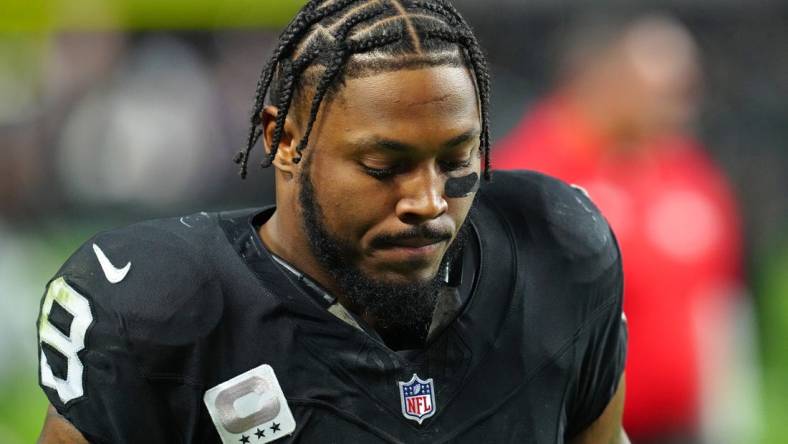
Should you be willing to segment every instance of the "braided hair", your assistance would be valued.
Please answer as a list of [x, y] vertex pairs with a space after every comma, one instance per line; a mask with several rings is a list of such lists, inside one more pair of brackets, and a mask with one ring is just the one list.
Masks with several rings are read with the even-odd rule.
[[484, 158], [484, 179], [490, 180], [489, 113], [490, 81], [486, 59], [470, 27], [449, 0], [309, 0], [280, 35], [279, 42], [258, 80], [246, 146], [233, 159], [240, 165], [240, 176], [245, 179], [251, 150], [263, 134], [261, 114], [267, 102], [278, 107], [270, 150], [261, 163], [262, 167], [271, 166], [282, 138], [285, 121], [293, 103], [300, 100], [305, 88], [314, 87], [304, 134], [297, 146], [294, 161], [299, 162], [307, 144], [322, 102], [337, 90], [345, 79], [385, 71], [443, 65], [468, 66], [473, 72], [480, 104], [481, 122], [480, 151]]

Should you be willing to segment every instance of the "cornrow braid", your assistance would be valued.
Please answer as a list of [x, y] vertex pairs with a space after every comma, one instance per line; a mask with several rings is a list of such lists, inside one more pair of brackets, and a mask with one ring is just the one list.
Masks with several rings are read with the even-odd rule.
[[[263, 135], [261, 115], [269, 97], [278, 110], [270, 148], [260, 166], [270, 166], [275, 157], [284, 132], [284, 124], [294, 101], [298, 100], [305, 88], [315, 87], [304, 133], [296, 148], [295, 162], [299, 162], [308, 142], [322, 104], [344, 81], [346, 77], [364, 73], [418, 66], [435, 66], [448, 64], [465, 65], [472, 71], [480, 103], [481, 124], [480, 143], [480, 154], [484, 156], [484, 179], [490, 180], [489, 125], [490, 79], [485, 56], [469, 25], [449, 0], [310, 0], [294, 18], [281, 34], [276, 48], [261, 73], [257, 85], [246, 146], [235, 157], [242, 179], [246, 176], [250, 152]], [[372, 52], [373, 57], [357, 60], [351, 56]], [[312, 68], [323, 68], [322, 74], [313, 73]], [[457, 50], [461, 50], [459, 56], [452, 56]]]
[[[284, 75], [283, 92], [277, 105], [281, 109], [286, 109], [290, 106], [292, 99], [295, 80], [295, 76], [293, 72], [292, 62], [286, 60], [282, 62]], [[272, 139], [272, 146], [279, 146], [284, 130], [285, 117], [284, 113], [279, 113], [276, 118], [276, 123]], [[270, 154], [264, 162], [263, 166], [269, 166], [273, 161], [276, 154]]]
[[[331, 63], [326, 69], [317, 87], [316, 93], [312, 101], [308, 123], [303, 137], [296, 149], [297, 157], [293, 159], [296, 163], [300, 162], [302, 150], [305, 148], [314, 125], [320, 106], [329, 86], [343, 66], [348, 55], [348, 51], [343, 43], [335, 52], [334, 57]], [[271, 150], [274, 154], [279, 145], [273, 145]]]
[[[250, 118], [251, 124], [247, 141], [247, 147], [235, 156], [234, 162], [241, 164], [240, 174], [242, 178], [246, 178], [249, 153], [264, 132], [258, 128], [261, 124], [260, 115], [262, 111], [266, 95], [283, 55], [292, 50], [292, 46], [307, 32], [314, 23], [352, 4], [355, 0], [345, 0], [339, 1], [324, 9], [319, 14], [315, 14], [315, 9], [320, 5], [320, 0], [310, 0], [294, 18], [280, 36], [278, 45], [259, 78], [256, 89], [255, 102]], [[275, 149], [267, 160], [261, 163], [262, 167], [270, 166], [275, 154]]]

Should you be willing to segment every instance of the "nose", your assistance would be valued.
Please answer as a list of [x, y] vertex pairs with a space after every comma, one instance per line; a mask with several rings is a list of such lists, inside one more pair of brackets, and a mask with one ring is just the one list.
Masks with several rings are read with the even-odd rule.
[[404, 178], [400, 186], [400, 198], [396, 207], [397, 216], [403, 222], [409, 224], [417, 224], [437, 218], [445, 213], [448, 208], [448, 204], [443, 195], [444, 183], [440, 175], [432, 168], [425, 168], [414, 172], [410, 177]]

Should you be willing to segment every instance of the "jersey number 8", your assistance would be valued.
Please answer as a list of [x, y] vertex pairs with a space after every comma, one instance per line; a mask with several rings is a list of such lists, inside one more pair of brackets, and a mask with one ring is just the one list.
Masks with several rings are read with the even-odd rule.
[[[92, 325], [93, 318], [89, 301], [66, 283], [64, 277], [60, 277], [50, 283], [42, 305], [38, 326], [39, 332], [40, 362], [40, 373], [42, 385], [56, 390], [61, 401], [65, 404], [75, 399], [82, 397], [84, 393], [83, 378], [84, 366], [79, 358], [78, 353], [85, 348], [85, 339], [88, 328]], [[65, 378], [57, 377], [50, 364], [44, 351], [45, 346], [55, 350], [59, 354], [65, 357], [66, 363]], [[51, 320], [51, 314], [56, 305], [71, 317], [70, 323], [65, 329], [63, 325], [56, 326]]]

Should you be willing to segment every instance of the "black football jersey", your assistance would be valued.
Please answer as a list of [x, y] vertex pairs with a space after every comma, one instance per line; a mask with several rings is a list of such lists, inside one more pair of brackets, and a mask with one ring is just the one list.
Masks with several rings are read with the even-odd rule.
[[622, 275], [619, 251], [607, 223], [583, 191], [534, 172], [497, 172], [492, 183], [483, 184], [470, 220], [472, 234], [466, 246], [459, 312], [419, 350], [391, 350], [373, 333], [333, 313], [331, 296], [310, 290], [308, 281], [266, 250], [255, 229], [273, 213], [273, 208], [208, 214], [145, 222], [95, 235], [74, 254], [49, 282], [37, 324], [40, 348], [40, 383], [51, 403], [93, 443], [267, 442], [368, 443], [561, 443], [591, 425], [612, 398], [623, 371], [626, 347], [626, 328], [622, 316]]

